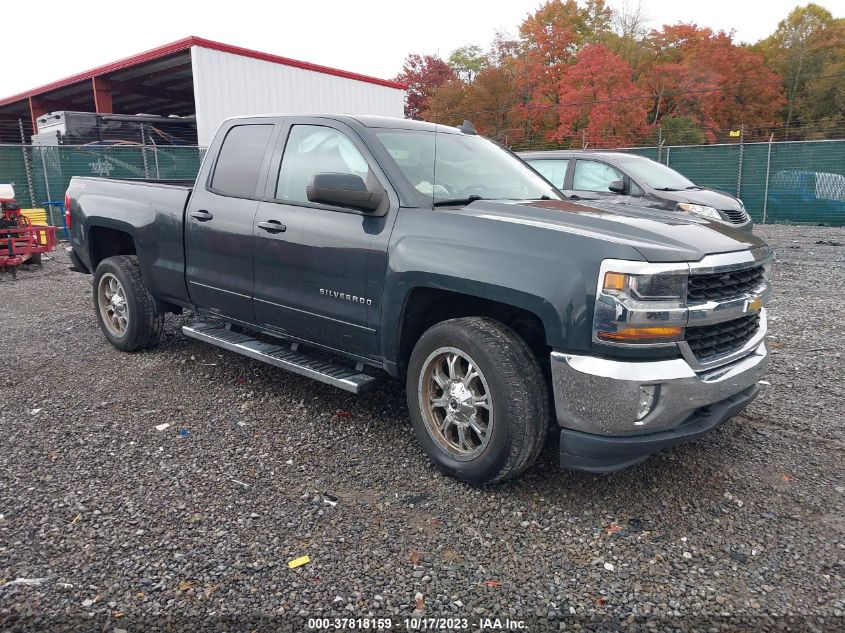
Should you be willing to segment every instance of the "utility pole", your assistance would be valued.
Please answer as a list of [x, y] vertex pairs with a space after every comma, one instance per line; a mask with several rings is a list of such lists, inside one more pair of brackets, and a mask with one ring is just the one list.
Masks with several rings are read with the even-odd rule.
[[736, 195], [739, 199], [741, 190], [742, 178], [743, 157], [744, 151], [744, 124], [741, 124], [740, 129], [739, 155], [738, 160], [738, 165], [737, 184]]
[[36, 205], [35, 198], [32, 174], [32, 168], [26, 147], [26, 141], [22, 119], [18, 119], [21, 142], [21, 147], [22, 153], [30, 200], [30, 206], [34, 207]]
[[770, 168], [772, 147], [774, 133], [771, 133], [768, 145], [765, 180], [764, 199], [763, 209], [762, 224], [766, 224], [767, 216], [767, 204], [769, 185]]
[[664, 141], [662, 131], [662, 124], [658, 129], [658, 158], [657, 162], [662, 162], [662, 152]]

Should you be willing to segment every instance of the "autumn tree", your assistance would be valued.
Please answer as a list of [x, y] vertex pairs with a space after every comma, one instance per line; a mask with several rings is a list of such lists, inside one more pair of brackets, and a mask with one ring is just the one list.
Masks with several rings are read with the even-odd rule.
[[420, 119], [444, 125], [460, 125], [467, 116], [467, 92], [471, 87], [456, 77], [441, 84], [428, 101], [421, 113]]
[[[519, 49], [518, 43], [502, 34], [498, 34], [487, 52], [483, 54], [478, 47], [461, 47], [449, 57], [458, 78], [443, 84], [429, 102], [423, 118], [448, 125], [458, 125], [465, 119], [470, 118], [480, 133], [507, 144], [524, 139], [524, 130], [516, 114], [516, 108], [525, 98], [519, 91], [520, 82], [515, 80], [516, 62]], [[466, 70], [473, 70], [471, 76]]]
[[520, 82], [519, 91], [529, 96], [528, 100], [521, 108], [521, 116], [531, 124], [537, 126], [542, 134], [557, 128], [557, 120], [554, 108], [558, 100], [558, 88], [566, 66], [574, 62], [580, 48], [585, 44], [599, 42], [610, 32], [612, 13], [602, 0], [588, 0], [582, 7], [574, 0], [552, 0], [544, 4], [533, 14], [527, 17], [519, 27], [521, 54], [517, 61], [514, 75], [516, 81]]
[[630, 68], [623, 59], [601, 44], [590, 44], [580, 49], [576, 61], [567, 67], [562, 74], [558, 88], [558, 103], [556, 109], [559, 121], [557, 129], [550, 135], [550, 139], [562, 142], [588, 140], [591, 146], [611, 146], [630, 145], [647, 133], [648, 127], [646, 122], [648, 109], [645, 92], [632, 81]]
[[405, 106], [405, 117], [413, 119], [419, 119], [426, 108], [429, 100], [438, 87], [451, 80], [456, 79], [456, 75], [450, 66], [437, 56], [428, 55], [410, 54], [405, 60], [402, 71], [396, 76], [395, 80], [408, 85]]
[[766, 67], [760, 54], [746, 48], [736, 45], [731, 34], [691, 24], [666, 25], [650, 34], [649, 39], [653, 52], [653, 61], [643, 72], [639, 83], [651, 96], [650, 123], [658, 123], [663, 116], [682, 116], [696, 123], [712, 142], [717, 132], [727, 126], [738, 126], [743, 123], [774, 123], [784, 102], [779, 76]]
[[455, 125], [470, 117], [480, 132], [509, 144], [527, 145], [550, 140], [578, 145], [588, 136], [591, 143], [627, 144], [655, 139], [659, 127], [667, 143], [714, 142], [725, 131], [746, 124], [746, 138], [768, 138], [768, 130], [783, 123], [800, 127], [806, 139], [810, 122], [820, 137], [845, 127], [845, 21], [814, 3], [794, 9], [779, 25], [776, 33], [752, 46], [735, 43], [733, 34], [691, 24], [675, 24], [648, 31], [640, 0], [622, 0], [613, 11], [602, 0], [542, 0], [542, 4], [521, 22], [516, 38], [498, 34], [488, 51], [472, 44], [455, 49], [445, 62], [437, 57], [410, 55], [398, 79], [410, 85], [406, 115]]

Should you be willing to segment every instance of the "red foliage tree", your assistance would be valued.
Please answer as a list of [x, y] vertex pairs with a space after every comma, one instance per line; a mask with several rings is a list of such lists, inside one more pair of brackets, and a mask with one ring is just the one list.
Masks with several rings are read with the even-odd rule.
[[623, 59], [602, 45], [592, 44], [582, 48], [575, 63], [566, 67], [559, 82], [557, 113], [559, 121], [557, 128], [549, 135], [549, 139], [561, 142], [568, 140], [579, 143], [585, 138], [592, 147], [609, 147], [632, 144], [648, 132], [647, 120], [648, 106], [646, 93], [633, 82], [631, 69]]
[[658, 122], [662, 116], [685, 116], [696, 122], [702, 129], [710, 141], [715, 140], [716, 133], [726, 127], [738, 128], [742, 123], [772, 124], [784, 103], [784, 95], [779, 76], [765, 66], [761, 55], [733, 43], [732, 35], [721, 31], [717, 32], [691, 24], [677, 24], [652, 32], [650, 40], [654, 53], [654, 62], [643, 74], [639, 85], [651, 95], [650, 122]]
[[409, 54], [405, 61], [402, 72], [397, 75], [395, 80], [408, 85], [405, 107], [405, 117], [413, 119], [419, 119], [425, 110], [432, 95], [437, 88], [449, 81], [456, 79], [455, 73], [447, 63], [438, 57], [429, 55]]
[[601, 41], [610, 30], [611, 10], [605, 6], [604, 0], [588, 0], [582, 7], [574, 0], [549, 0], [523, 21], [519, 29], [522, 51], [515, 64], [514, 78], [517, 83], [517, 92], [527, 95], [522, 106], [518, 108], [517, 116], [542, 133], [554, 129], [557, 124], [554, 107], [557, 102], [559, 84], [568, 64], [573, 63], [580, 47], [587, 43]]

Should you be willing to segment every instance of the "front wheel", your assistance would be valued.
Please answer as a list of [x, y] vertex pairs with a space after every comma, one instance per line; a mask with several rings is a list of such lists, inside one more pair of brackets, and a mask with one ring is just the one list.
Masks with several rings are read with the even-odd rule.
[[120, 350], [130, 352], [155, 344], [159, 339], [163, 325], [163, 316], [157, 312], [154, 300], [143, 283], [137, 256], [121, 255], [105, 259], [98, 265], [94, 275], [94, 306], [101, 329], [108, 340]]
[[513, 330], [494, 320], [478, 317], [448, 320], [435, 325], [425, 332], [417, 343], [410, 358], [406, 385], [409, 410], [416, 437], [433, 462], [446, 473], [467, 482], [478, 484], [500, 481], [517, 475], [534, 463], [543, 445], [549, 423], [549, 405], [542, 371], [528, 346]]

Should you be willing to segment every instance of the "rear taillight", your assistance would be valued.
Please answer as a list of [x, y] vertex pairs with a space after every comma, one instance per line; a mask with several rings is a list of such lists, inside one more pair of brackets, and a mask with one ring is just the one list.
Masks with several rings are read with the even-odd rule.
[[70, 229], [71, 225], [70, 200], [70, 196], [69, 192], [66, 192], [64, 199], [65, 224], [67, 229]]

